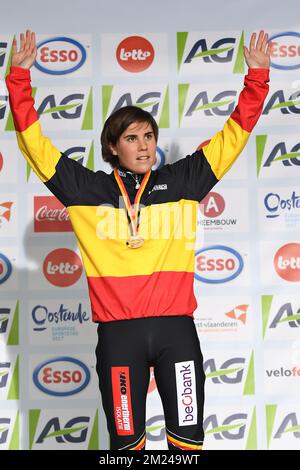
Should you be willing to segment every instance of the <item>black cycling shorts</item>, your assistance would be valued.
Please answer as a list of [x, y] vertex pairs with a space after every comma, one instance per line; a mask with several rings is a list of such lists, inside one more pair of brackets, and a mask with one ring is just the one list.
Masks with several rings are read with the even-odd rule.
[[154, 367], [154, 374], [164, 411], [168, 449], [173, 450], [187, 450], [200, 451], [204, 440], [203, 423], [204, 390], [205, 378], [201, 349], [193, 318], [186, 316], [153, 317], [98, 323], [98, 344], [96, 349], [97, 371], [103, 406], [106, 415], [108, 431], [110, 436], [110, 450], [145, 450], [146, 434], [145, 430], [146, 400], [150, 375], [150, 367]]

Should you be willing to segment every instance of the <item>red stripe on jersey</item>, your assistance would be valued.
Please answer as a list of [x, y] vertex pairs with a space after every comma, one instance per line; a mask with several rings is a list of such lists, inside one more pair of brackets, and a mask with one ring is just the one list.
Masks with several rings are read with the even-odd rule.
[[[249, 69], [248, 73], [245, 78], [244, 83], [246, 87], [239, 96], [238, 105], [230, 117], [246, 131], [251, 132], [259, 118], [261, 114], [265, 97], [266, 97], [269, 88], [267, 84], [269, 80], [269, 69]], [[264, 82], [261, 82], [263, 78]]]
[[[90, 296], [93, 314], [93, 321], [100, 322], [155, 316], [193, 315], [194, 310], [198, 307], [193, 290], [194, 272], [161, 271], [161, 272], [156, 272], [150, 275], [145, 275], [122, 277], [88, 277], [89, 292]], [[124, 308], [124, 300], [126, 297], [126, 308]]]
[[9, 93], [10, 106], [13, 111], [13, 118], [16, 131], [22, 132], [39, 119], [36, 111], [33, 107], [34, 105], [34, 100], [31, 95], [30, 74], [30, 70], [18, 67], [11, 67], [11, 73], [6, 78], [6, 82]]
[[111, 370], [114, 410], [115, 423], [118, 436], [119, 435], [134, 435], [133, 419], [131, 398], [131, 394], [130, 377], [129, 367], [112, 367]]

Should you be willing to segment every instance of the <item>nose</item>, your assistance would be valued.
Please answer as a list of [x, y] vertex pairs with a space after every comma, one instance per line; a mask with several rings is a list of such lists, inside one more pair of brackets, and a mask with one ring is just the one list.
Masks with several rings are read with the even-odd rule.
[[141, 137], [138, 140], [139, 151], [140, 150], [148, 149], [147, 148], [147, 140], [145, 138]]

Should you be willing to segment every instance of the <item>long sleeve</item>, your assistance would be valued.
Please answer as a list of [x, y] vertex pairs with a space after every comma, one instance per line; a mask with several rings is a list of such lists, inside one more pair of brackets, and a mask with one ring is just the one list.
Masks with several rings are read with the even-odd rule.
[[9, 101], [15, 127], [17, 139], [20, 150], [31, 167], [40, 179], [61, 202], [66, 206], [72, 202], [82, 188], [92, 181], [94, 173], [63, 154], [53, 145], [49, 138], [45, 137], [42, 132], [37, 113], [34, 107], [30, 78], [30, 71], [19, 67], [11, 67], [10, 73], [6, 78], [6, 83], [9, 93]]
[[239, 96], [238, 103], [235, 109], [226, 122], [222, 130], [216, 133], [203, 148], [173, 164], [175, 175], [180, 180], [181, 186], [182, 197], [200, 201], [223, 176], [230, 168], [242, 151], [246, 144], [252, 131], [260, 116], [263, 108], [264, 101], [268, 93], [269, 69], [249, 69], [244, 81], [244, 87]]

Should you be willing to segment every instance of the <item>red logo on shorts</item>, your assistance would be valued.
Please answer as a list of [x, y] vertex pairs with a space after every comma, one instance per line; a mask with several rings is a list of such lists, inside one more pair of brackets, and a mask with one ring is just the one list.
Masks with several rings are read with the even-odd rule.
[[207, 195], [201, 202], [199, 206], [201, 212], [205, 217], [214, 218], [219, 216], [223, 213], [225, 206], [225, 201], [223, 197], [218, 193], [214, 192], [211, 192], [207, 194]]
[[278, 275], [283, 279], [287, 281], [294, 282], [300, 282], [300, 243], [290, 243], [283, 246], [279, 249], [275, 255], [274, 259], [274, 263], [275, 269]]
[[118, 45], [116, 53], [116, 57], [119, 64], [122, 68], [129, 72], [138, 73], [143, 71], [150, 67], [154, 59], [155, 54], [154, 49], [151, 43], [146, 39], [142, 37], [138, 36], [132, 36], [126, 38]]
[[46, 257], [43, 264], [43, 271], [46, 278], [49, 282], [55, 286], [60, 287], [67, 287], [72, 285], [76, 283], [80, 277], [83, 269], [82, 264], [80, 258], [76, 253], [69, 249], [63, 248], [59, 248], [49, 253]]
[[134, 435], [133, 420], [132, 412], [131, 393], [130, 378], [129, 371], [129, 367], [112, 367], [111, 371], [112, 377], [113, 400], [114, 406], [114, 414], [116, 427], [118, 435]]

